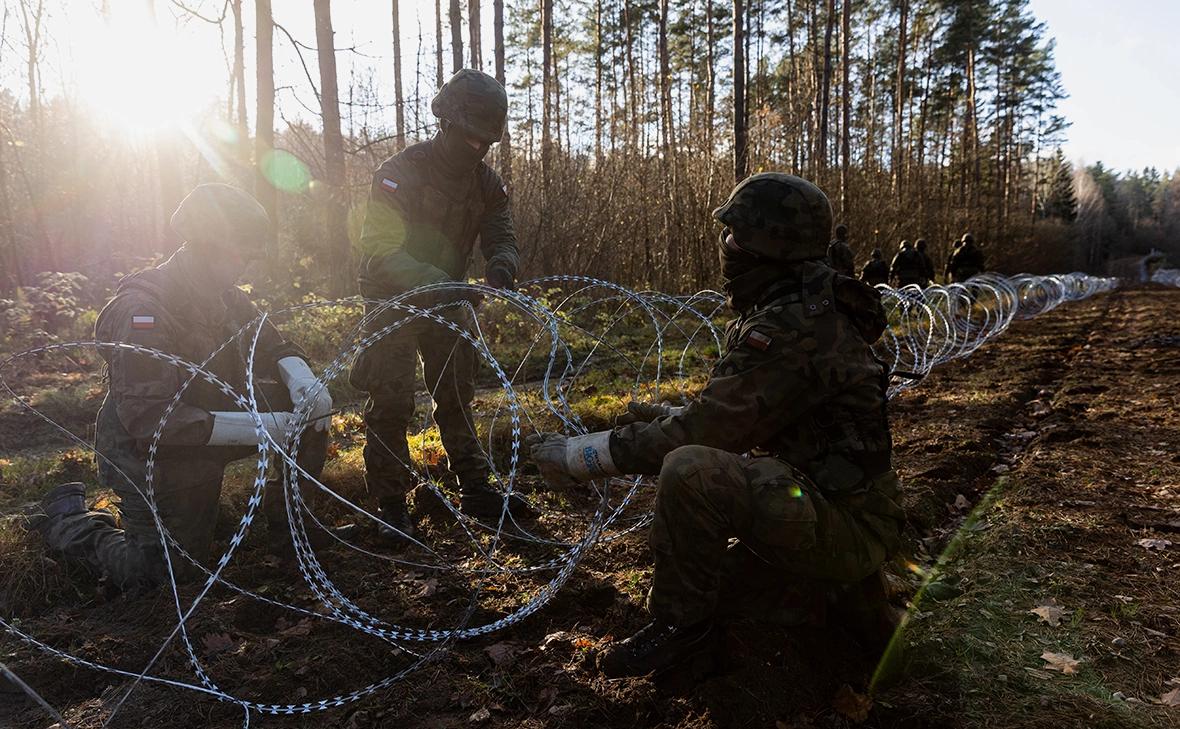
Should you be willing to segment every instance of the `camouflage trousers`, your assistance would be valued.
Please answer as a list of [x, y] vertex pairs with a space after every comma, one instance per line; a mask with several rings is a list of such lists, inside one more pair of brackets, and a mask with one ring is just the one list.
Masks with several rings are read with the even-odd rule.
[[[93, 511], [54, 518], [44, 529], [46, 546], [73, 560], [83, 563], [121, 589], [159, 585], [169, 580], [157, 527], [148, 504], [130, 479], [143, 488], [146, 481], [144, 458], [127, 443], [123, 452], [104, 452], [101, 436], [99, 450], [110, 461], [100, 461], [99, 479], [119, 497], [120, 529], [110, 512]], [[209, 567], [224, 470], [231, 462], [257, 456], [257, 447], [207, 447], [162, 448], [153, 468], [154, 504], [162, 522], [180, 546], [201, 564]], [[284, 469], [274, 466], [264, 489], [262, 513], [272, 534], [286, 533], [288, 526], [283, 488]], [[297, 462], [302, 469], [318, 479], [326, 458], [328, 433], [307, 429], [301, 437]], [[290, 410], [291, 402], [285, 386], [274, 383], [258, 383], [261, 410]], [[193, 579], [199, 571], [174, 550], [171, 560], [178, 580]], [[103, 419], [116, 417], [105, 408], [99, 417], [99, 429], [104, 427]], [[305, 498], [310, 499], [315, 485], [303, 484]]]
[[486, 483], [489, 465], [478, 440], [471, 412], [471, 404], [474, 398], [475, 352], [472, 346], [455, 332], [432, 321], [419, 319], [402, 326], [377, 342], [359, 357], [350, 377], [351, 384], [370, 395], [365, 407], [366, 443], [364, 450], [367, 489], [378, 504], [401, 499], [417, 484], [418, 476], [412, 467], [406, 433], [414, 418], [418, 363], [420, 354], [427, 389], [434, 403], [433, 415], [438, 426], [450, 469], [462, 484]]
[[[707, 447], [686, 445], [666, 456], [659, 478], [655, 514], [649, 538], [655, 561], [648, 607], [654, 618], [684, 627], [715, 616], [721, 600], [728, 599], [722, 584], [732, 585], [733, 556], [741, 551], [763, 567], [759, 570], [742, 567], [740, 580], [789, 581], [793, 578], [851, 583], [872, 574], [896, 548], [903, 513], [893, 500], [898, 482], [893, 471], [873, 479], [867, 490], [835, 501], [825, 497], [808, 479], [786, 462], [773, 458], [749, 458]], [[731, 538], [736, 538], [743, 550], [726, 550]]]

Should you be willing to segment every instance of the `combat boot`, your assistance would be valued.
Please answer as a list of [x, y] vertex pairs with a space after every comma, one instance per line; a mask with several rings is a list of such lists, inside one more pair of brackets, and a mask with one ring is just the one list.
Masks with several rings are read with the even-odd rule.
[[859, 582], [837, 587], [830, 595], [831, 608], [835, 619], [840, 625], [848, 630], [862, 647], [876, 655], [883, 654], [902, 621], [903, 612], [889, 603], [886, 579], [883, 570], [879, 570]]
[[609, 646], [596, 657], [596, 664], [600, 672], [609, 678], [615, 678], [653, 674], [659, 676], [679, 667], [687, 668], [695, 679], [704, 678], [715, 665], [715, 647], [716, 637], [713, 620], [707, 620], [692, 626], [680, 628], [656, 619], [627, 639]]
[[72, 482], [57, 486], [46, 493], [33, 513], [29, 514], [27, 518], [26, 527], [32, 531], [38, 531], [44, 535], [47, 528], [54, 518], [86, 512], [85, 495], [85, 485], [79, 482]]
[[[464, 514], [485, 524], [493, 525], [499, 522], [505, 503], [504, 495], [490, 487], [488, 480], [460, 483], [460, 509]], [[532, 519], [540, 513], [525, 498], [513, 492], [507, 499], [507, 506], [510, 514], [515, 520]]]
[[385, 542], [397, 542], [406, 540], [415, 536], [415, 527], [404, 498], [384, 499], [376, 514], [385, 524], [377, 523], [376, 528], [379, 539]]

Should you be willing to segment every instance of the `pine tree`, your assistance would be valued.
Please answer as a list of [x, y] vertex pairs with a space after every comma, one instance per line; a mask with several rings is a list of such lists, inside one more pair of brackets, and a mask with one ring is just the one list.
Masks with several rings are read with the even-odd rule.
[[1043, 207], [1043, 216], [1047, 218], [1057, 218], [1069, 223], [1077, 218], [1078, 206], [1074, 188], [1074, 172], [1071, 164], [1064, 156], [1062, 150], [1058, 147], [1050, 163], [1051, 167], [1048, 176], [1049, 188]]

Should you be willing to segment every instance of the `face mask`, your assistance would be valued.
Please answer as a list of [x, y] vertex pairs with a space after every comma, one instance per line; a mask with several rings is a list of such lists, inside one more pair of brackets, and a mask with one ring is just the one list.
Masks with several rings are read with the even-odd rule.
[[443, 162], [451, 173], [463, 173], [473, 170], [486, 155], [490, 149], [490, 144], [482, 143], [477, 147], [473, 147], [468, 143], [465, 132], [454, 124], [446, 124], [439, 137], [439, 149]]
[[760, 265], [757, 257], [743, 250], [735, 240], [730, 229], [726, 228], [721, 232], [718, 242], [719, 259], [722, 272], [723, 283], [727, 288], [734, 280], [756, 268]]

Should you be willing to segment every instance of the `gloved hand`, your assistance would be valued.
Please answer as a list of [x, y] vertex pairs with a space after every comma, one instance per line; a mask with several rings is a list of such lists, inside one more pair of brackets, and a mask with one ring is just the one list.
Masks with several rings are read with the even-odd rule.
[[[251, 414], [243, 411], [213, 411], [214, 424], [206, 445], [215, 446], [257, 446], [261, 441]], [[272, 412], [259, 414], [268, 436], [280, 445], [297, 422], [296, 416], [290, 412]]]
[[620, 474], [613, 462], [609, 447], [610, 431], [602, 431], [572, 438], [557, 433], [537, 433], [526, 438], [525, 445], [529, 447], [531, 456], [541, 472], [543, 478], [551, 485], [559, 487]]
[[501, 264], [490, 264], [486, 271], [485, 282], [489, 287], [511, 291], [515, 290], [516, 281], [514, 272], [507, 265]]
[[684, 410], [684, 406], [673, 406], [667, 403], [654, 403], [630, 401], [627, 406], [627, 412], [616, 418], [616, 425], [625, 425], [640, 422], [646, 423], [651, 422], [661, 417], [678, 414]]
[[288, 388], [295, 412], [302, 411], [310, 397], [313, 401], [307, 416], [312, 428], [321, 432], [329, 428], [331, 418], [327, 417], [332, 409], [333, 403], [326, 386], [318, 382], [307, 363], [301, 357], [291, 356], [278, 360], [278, 367], [281, 379]]

